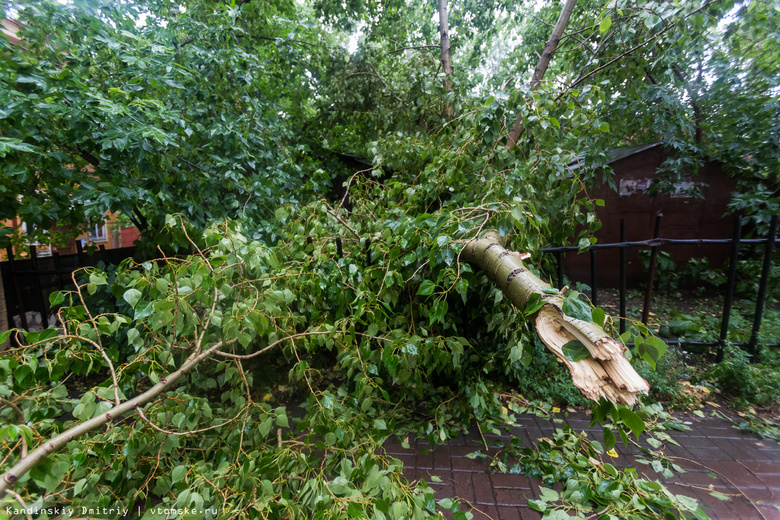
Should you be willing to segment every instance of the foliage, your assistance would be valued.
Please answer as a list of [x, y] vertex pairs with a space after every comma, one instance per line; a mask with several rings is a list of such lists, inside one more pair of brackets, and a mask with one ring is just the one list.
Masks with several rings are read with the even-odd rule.
[[[276, 204], [300, 200], [307, 192], [301, 165], [306, 162], [290, 138], [294, 127], [277, 113], [300, 114], [306, 111], [306, 103], [290, 101], [309, 97], [313, 91], [304, 74], [319, 69], [316, 60], [302, 59], [300, 43], [287, 36], [302, 32], [312, 38], [321, 32], [280, 16], [292, 8], [268, 3], [252, 3], [241, 12], [222, 4], [193, 4], [177, 16], [165, 2], [149, 2], [124, 6], [111, 2], [59, 4], [44, 1], [24, 4], [17, 14], [24, 24], [19, 33], [26, 45], [14, 48], [3, 38], [0, 71], [0, 132], [4, 145], [1, 219], [19, 217], [28, 224], [29, 235], [36, 240], [57, 226], [58, 235], [80, 233], [93, 222], [102, 221], [106, 210], [123, 212], [150, 240], [171, 246], [169, 237], [155, 235], [163, 230], [165, 213], [179, 212], [200, 229], [208, 222], [228, 216], [252, 214], [259, 221], [272, 216]], [[267, 20], [265, 24], [250, 23], [255, 17]]]
[[[620, 518], [651, 518], [668, 517], [707, 518], [694, 499], [681, 495], [675, 495], [659, 482], [640, 478], [634, 468], [620, 470], [602, 458], [606, 455], [618, 457], [613, 448], [616, 440], [613, 430], [617, 425], [610, 423], [605, 428], [604, 444], [587, 438], [586, 432], [576, 433], [567, 425], [557, 429], [551, 438], [540, 438], [534, 448], [523, 448], [521, 438], [512, 436], [499, 455], [492, 461], [491, 466], [495, 471], [518, 473], [541, 479], [545, 485], [561, 484], [559, 491], [541, 486], [541, 498], [528, 502], [532, 508], [543, 513], [543, 518], [585, 518], [595, 513]], [[671, 476], [671, 466], [677, 471], [683, 470], [658, 453], [646, 450], [656, 460], [643, 462], [651, 465], [655, 471]], [[670, 439], [663, 424], [653, 422], [654, 436], [648, 437], [648, 442], [657, 448]], [[598, 415], [598, 410], [612, 408], [610, 414], [624, 418], [626, 424], [632, 424], [628, 410], [603, 403], [595, 410], [597, 414], [593, 419], [604, 421], [605, 416]], [[626, 432], [631, 433], [629, 427], [616, 427], [624, 442], [629, 443]]]
[[559, 360], [536, 340], [533, 344], [533, 351], [528, 353], [532, 361], [519, 372], [519, 376], [515, 384], [518, 392], [530, 400], [538, 400], [555, 404], [562, 407], [571, 406], [586, 405], [587, 401], [572, 385], [569, 375], [561, 371]]
[[780, 390], [780, 356], [771, 349], [764, 349], [759, 356], [760, 362], [751, 364], [751, 356], [742, 349], [728, 345], [724, 349], [724, 359], [720, 362], [713, 365], [701, 374], [701, 379], [712, 383], [724, 393], [732, 397], [737, 405], [745, 406], [750, 403], [758, 406], [771, 407], [778, 404], [778, 397]]
[[637, 370], [640, 375], [647, 380], [650, 385], [649, 399], [663, 404], [667, 409], [684, 408], [698, 403], [694, 396], [685, 390], [681, 383], [690, 379], [695, 367], [688, 365], [682, 353], [675, 347], [670, 347], [653, 370], [647, 362], [637, 363]]

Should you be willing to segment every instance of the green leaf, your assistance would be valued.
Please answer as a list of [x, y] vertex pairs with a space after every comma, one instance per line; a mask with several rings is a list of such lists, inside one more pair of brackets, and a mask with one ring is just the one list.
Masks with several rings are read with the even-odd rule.
[[605, 311], [599, 308], [593, 308], [591, 313], [592, 317], [592, 322], [596, 325], [601, 326], [599, 327], [604, 327], [606, 320], [606, 315]]
[[91, 272], [89, 276], [89, 280], [91, 284], [92, 283], [96, 285], [106, 285], [107, 283], [106, 277], [101, 273], [95, 272]]
[[49, 296], [49, 301], [50, 307], [54, 307], [62, 304], [65, 300], [65, 292], [61, 291], [53, 291]]
[[604, 445], [606, 449], [610, 449], [614, 447], [616, 443], [616, 438], [614, 434], [610, 428], [603, 428], [604, 441]]
[[637, 438], [644, 430], [646, 425], [640, 416], [625, 406], [621, 406], [619, 409], [619, 415], [621, 420], [632, 432]]
[[140, 291], [134, 288], [126, 290], [123, 295], [123, 299], [134, 309], [143, 294]]
[[640, 356], [654, 369], [659, 360], [664, 354], [667, 348], [666, 343], [661, 339], [655, 336], [649, 336], [637, 345], [635, 341], [634, 343], [637, 347]]
[[611, 26], [612, 22], [611, 18], [609, 17], [605, 17], [600, 21], [599, 28], [601, 34], [603, 34], [607, 32]]
[[269, 417], [258, 426], [258, 430], [263, 438], [266, 438], [270, 432], [273, 426], [273, 417]]
[[154, 303], [149, 301], [144, 301], [137, 305], [135, 309], [134, 318], [135, 320], [139, 320], [148, 316], [154, 313]]
[[445, 498], [438, 501], [438, 506], [443, 509], [448, 510], [452, 510], [453, 507], [455, 503], [452, 499], [448, 498]]
[[435, 291], [436, 285], [432, 281], [428, 280], [424, 280], [421, 284], [417, 291], [417, 295], [430, 295]]
[[86, 486], [88, 482], [86, 478], [82, 478], [75, 484], [73, 493], [75, 497], [81, 493], [81, 492]]
[[533, 293], [529, 298], [523, 311], [524, 316], [531, 316], [540, 310], [545, 304], [541, 297], [541, 295], [537, 293]]
[[575, 297], [570, 297], [563, 301], [562, 310], [566, 315], [591, 323], [593, 322], [592, 314], [592, 310], [589, 305]]
[[187, 472], [187, 466], [183, 465], [180, 465], [175, 467], [171, 473], [171, 478], [173, 483], [176, 483], [182, 480], [186, 476]]
[[565, 357], [570, 361], [575, 362], [580, 361], [590, 356], [590, 353], [586, 346], [578, 340], [573, 340], [562, 346], [562, 351]]

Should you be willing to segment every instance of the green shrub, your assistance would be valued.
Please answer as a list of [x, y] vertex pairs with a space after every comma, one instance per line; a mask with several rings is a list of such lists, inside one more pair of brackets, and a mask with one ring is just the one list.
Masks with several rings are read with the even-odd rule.
[[759, 354], [760, 363], [751, 364], [751, 356], [743, 350], [729, 345], [724, 348], [724, 359], [706, 370], [702, 375], [702, 379], [714, 384], [721, 392], [734, 399], [735, 404], [742, 407], [752, 404], [760, 406], [771, 406], [780, 402], [780, 356], [778, 352], [769, 348], [762, 350]]

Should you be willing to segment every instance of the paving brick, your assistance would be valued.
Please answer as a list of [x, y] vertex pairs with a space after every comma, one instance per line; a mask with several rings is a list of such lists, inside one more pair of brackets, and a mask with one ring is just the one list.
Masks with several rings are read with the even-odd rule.
[[767, 462], [780, 461], [780, 449], [771, 448], [767, 447], [757, 448], [757, 451], [762, 455], [761, 461]]
[[384, 443], [383, 447], [387, 454], [398, 454], [409, 453], [410, 450], [404, 449], [401, 444], [393, 440], [389, 440]]
[[433, 453], [422, 453], [418, 450], [415, 456], [415, 467], [418, 468], [428, 469], [433, 468]]
[[488, 468], [488, 461], [476, 459], [471, 459], [464, 457], [454, 457], [451, 461], [452, 468], [454, 471], [485, 472]]
[[434, 450], [433, 455], [433, 469], [440, 469], [452, 470], [450, 452], [448, 446], [441, 446]]
[[[698, 432], [710, 438], [719, 438], [742, 439], [741, 433], [737, 429], [726, 426], [722, 427], [714, 426], [702, 426], [698, 428]], [[674, 434], [672, 438], [675, 438]]]
[[[707, 487], [712, 484], [713, 485], [724, 484], [725, 482], [720, 479], [716, 473], [712, 473], [717, 478], [713, 478], [708, 475], [709, 471], [689, 471], [684, 474], [679, 475], [679, 480], [687, 484]], [[678, 479], [674, 480], [678, 482]]]
[[687, 450], [692, 458], [702, 461], [715, 460], [722, 460], [724, 456], [728, 459], [732, 459], [736, 458], [732, 454], [717, 447], [710, 447], [688, 446]]
[[393, 455], [394, 458], [400, 460], [403, 464], [404, 469], [414, 469], [416, 466], [416, 457], [411, 452], [406, 454], [399, 454]]
[[474, 503], [476, 499], [471, 474], [466, 472], [458, 472], [453, 475], [454, 492], [456, 496], [471, 503]]
[[523, 489], [501, 488], [499, 489], [494, 489], [495, 501], [498, 506], [519, 506], [527, 503], [527, 499], [523, 495]]
[[[708, 495], [705, 497], [695, 496], [699, 502], [699, 507], [708, 514], [711, 518], [716, 518], [720, 520], [737, 520], [736, 515], [728, 505], [733, 501], [726, 502], [714, 497]], [[687, 494], [688, 496], [692, 495], [689, 490]]]
[[761, 520], [761, 514], [746, 498], [738, 497], [729, 502], [731, 508], [740, 520]]
[[666, 450], [668, 455], [676, 457], [680, 457], [686, 459], [692, 459], [693, 457], [689, 451], [685, 447], [685, 443], [680, 443], [684, 445], [680, 446], [672, 445], [668, 445]]
[[522, 520], [541, 520], [542, 514], [528, 507], [519, 508], [520, 515]]
[[494, 505], [477, 505], [471, 510], [474, 516], [474, 520], [500, 520], [500, 519], [497, 507]]
[[767, 486], [773, 489], [780, 491], [780, 475], [776, 474], [761, 474], [760, 477], [761, 481]]
[[466, 440], [465, 436], [462, 434], [449, 440], [448, 443], [451, 446], [465, 446], [466, 444]]
[[[618, 444], [619, 458], [610, 460], [621, 468], [632, 466], [652, 480], [661, 480], [674, 493], [695, 497], [713, 520], [751, 520], [762, 518], [746, 497], [758, 504], [766, 520], [780, 520], [780, 511], [771, 506], [780, 503], [780, 449], [773, 443], [743, 434], [720, 419], [708, 417], [691, 423], [693, 430], [689, 432], [672, 432], [673, 438], [681, 443], [681, 447], [667, 445], [666, 455], [681, 457], [673, 461], [688, 471], [665, 480], [648, 466], [637, 464], [635, 460], [636, 448]], [[539, 497], [539, 482], [522, 475], [488, 474], [489, 460], [468, 459], [466, 455], [476, 450], [484, 450], [483, 440], [478, 431], [473, 430], [450, 441], [444, 446], [432, 447], [423, 438], [413, 441], [413, 450], [405, 450], [395, 438], [384, 445], [387, 452], [404, 463], [404, 474], [411, 479], [424, 478], [435, 491], [437, 499], [455, 496], [476, 506], [475, 519], [510, 520], [539, 520], [542, 515], [528, 507], [528, 500]], [[520, 415], [512, 433], [522, 439], [525, 446], [533, 446], [540, 437], [549, 437], [560, 424], [532, 416]], [[590, 438], [601, 441], [601, 428], [589, 428], [589, 417], [583, 414], [570, 414], [566, 421], [579, 431], [587, 430]], [[706, 492], [708, 487], [733, 497], [725, 503]], [[509, 437], [486, 434], [485, 439], [491, 444], [496, 441], [506, 441]], [[437, 475], [442, 482], [433, 482], [432, 475]], [[716, 474], [715, 480], [706, 474], [711, 471]], [[561, 485], [554, 485], [553, 489], [560, 490]], [[452, 514], [446, 513], [444, 518], [452, 518]]]
[[719, 477], [724, 479], [741, 488], [747, 488], [752, 487], [763, 488], [769, 485], [760, 479], [746, 467], [742, 464], [736, 461], [711, 461], [709, 464]]
[[480, 504], [495, 504], [495, 500], [489, 474], [483, 473], [474, 473], [472, 476], [472, 483], [474, 488], [475, 498], [475, 503]]
[[748, 488], [743, 490], [744, 495], [755, 502], [774, 503], [780, 503], [780, 490], [773, 491], [772, 489], [766, 488]]
[[440, 483], [432, 482], [429, 478], [425, 478], [428, 485], [434, 492], [434, 496], [437, 500], [445, 498], [454, 498], [456, 495], [453, 486], [452, 482], [445, 481]]
[[500, 504], [497, 509], [499, 514], [499, 520], [521, 520], [519, 508], [515, 507], [502, 507]]
[[777, 508], [780, 507], [780, 504], [769, 505], [767, 504], [762, 504], [757, 506], [761, 512], [766, 520], [780, 520], [780, 509]]
[[752, 461], [744, 462], [744, 464], [748, 469], [757, 474], [780, 474], [780, 457], [778, 457], [775, 462], [759, 461]]
[[494, 488], [504, 488], [527, 489], [531, 489], [531, 479], [522, 475], [497, 473], [490, 475], [491, 481]]

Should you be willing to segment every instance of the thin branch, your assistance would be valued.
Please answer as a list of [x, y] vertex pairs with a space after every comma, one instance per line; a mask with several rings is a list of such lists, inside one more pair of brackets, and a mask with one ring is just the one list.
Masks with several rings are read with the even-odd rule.
[[325, 211], [335, 218], [357, 238], [359, 239], [361, 238], [357, 231], [353, 228], [341, 217], [336, 213], [331, 210], [326, 204]]
[[408, 50], [422, 50], [435, 49], [439, 49], [439, 45], [420, 45], [418, 46], [412, 46], [402, 47], [386, 53], [381, 56], [382, 57], [392, 54], [402, 52]]
[[171, 435], [180, 436], [191, 434], [204, 432], [222, 427], [235, 421], [238, 417], [244, 413], [247, 408], [251, 405], [251, 403], [246, 405], [232, 418], [221, 424], [215, 425], [201, 429], [184, 431], [185, 432], [176, 432], [164, 429], [156, 425], [149, 420], [143, 412], [139, 405], [135, 409], [142, 421], [154, 429], [160, 432]]
[[[20, 407], [15, 403], [11, 401], [4, 398], [0, 397], [0, 405], [4, 405], [10, 408], [16, 413], [19, 418], [20, 424], [24, 425], [26, 423], [24, 414]], [[21, 456], [22, 459], [26, 457], [28, 448], [27, 443], [23, 435], [19, 435], [20, 439], [22, 443]]]
[[332, 334], [332, 331], [310, 331], [291, 335], [276, 341], [258, 351], [251, 354], [241, 355], [224, 352], [217, 350], [214, 354], [224, 357], [241, 360], [253, 358], [260, 355], [282, 343], [288, 340], [292, 340], [307, 336]]
[[[648, 39], [632, 47], [626, 51], [620, 54], [611, 60], [604, 64], [583, 75], [582, 74], [572, 83], [568, 85], [567, 90], [571, 89], [586, 79], [592, 76], [632, 53], [636, 50], [654, 41], [677, 25], [676, 23], [669, 23], [668, 25]], [[684, 16], [683, 21], [712, 5], [717, 0], [713, 0], [708, 2]]]
[[22, 510], [24, 511], [25, 517], [28, 520], [32, 520], [31, 514], [27, 512], [28, 508], [26, 504], [20, 495], [14, 491], [9, 489], [7, 492], [10, 495], [22, 506]]

